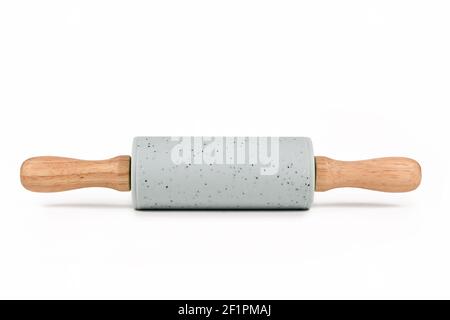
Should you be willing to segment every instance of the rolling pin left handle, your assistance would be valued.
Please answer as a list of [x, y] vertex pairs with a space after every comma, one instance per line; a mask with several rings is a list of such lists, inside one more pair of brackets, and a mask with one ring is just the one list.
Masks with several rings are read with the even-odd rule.
[[20, 170], [20, 176], [22, 185], [28, 190], [36, 192], [56, 192], [82, 188], [91, 187], [102, 187], [114, 189], [120, 191], [130, 191], [130, 171], [131, 157], [123, 155], [105, 160], [91, 161], [60, 157], [47, 156], [30, 158], [23, 163]]

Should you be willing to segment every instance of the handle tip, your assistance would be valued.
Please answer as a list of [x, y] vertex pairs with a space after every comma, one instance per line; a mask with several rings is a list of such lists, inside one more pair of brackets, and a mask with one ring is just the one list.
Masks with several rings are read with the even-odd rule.
[[32, 182], [33, 181], [32, 176], [33, 176], [32, 171], [33, 173], [33, 158], [29, 158], [23, 162], [20, 168], [20, 179], [22, 186], [26, 189], [30, 191], [38, 192], [40, 190], [36, 190]]
[[410, 180], [411, 180], [409, 185], [410, 189], [407, 191], [412, 191], [416, 189], [420, 186], [422, 178], [422, 170], [420, 165], [417, 161], [413, 159], [405, 158], [406, 161], [410, 167]]

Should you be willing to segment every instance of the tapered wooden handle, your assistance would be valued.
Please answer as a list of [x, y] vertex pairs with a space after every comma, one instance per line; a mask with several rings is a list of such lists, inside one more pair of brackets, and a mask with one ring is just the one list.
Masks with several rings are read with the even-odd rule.
[[100, 187], [111, 188], [120, 191], [130, 191], [130, 164], [131, 158], [128, 156], [119, 156], [110, 159], [95, 161], [81, 160], [69, 158], [45, 156], [46, 157], [36, 157], [28, 159], [22, 164], [20, 174], [22, 184], [27, 190], [38, 192], [55, 192], [90, 187]]
[[394, 157], [382, 158], [359, 161], [341, 161], [335, 160], [325, 157], [315, 156], [316, 172], [316, 180], [315, 191], [325, 191], [336, 188], [347, 187], [361, 188], [379, 191], [390, 192], [406, 192], [411, 191], [417, 188], [421, 181], [421, 167], [415, 160], [401, 157]]

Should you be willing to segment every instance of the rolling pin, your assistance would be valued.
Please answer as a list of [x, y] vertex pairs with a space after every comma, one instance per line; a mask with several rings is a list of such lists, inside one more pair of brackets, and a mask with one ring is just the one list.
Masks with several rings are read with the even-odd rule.
[[88, 187], [104, 187], [122, 191], [132, 191], [134, 209], [309, 209], [313, 201], [314, 191], [321, 192], [336, 188], [351, 187], [387, 192], [407, 192], [417, 188], [421, 180], [421, 167], [415, 160], [402, 157], [390, 157], [358, 161], [340, 161], [321, 156], [314, 156], [311, 139], [304, 137], [136, 137], [133, 142], [132, 156], [124, 155], [105, 160], [93, 161], [47, 156], [30, 158], [22, 164], [20, 172], [21, 183], [26, 189], [37, 192], [55, 192]]

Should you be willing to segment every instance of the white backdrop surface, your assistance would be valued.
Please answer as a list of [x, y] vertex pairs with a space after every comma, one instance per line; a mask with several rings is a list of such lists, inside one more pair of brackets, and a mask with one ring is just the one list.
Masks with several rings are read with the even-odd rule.
[[[0, 1], [0, 127], [2, 176], [0, 218], [0, 298], [204, 298], [286, 299], [311, 298], [450, 298], [450, 213], [449, 130], [450, 84], [450, 2], [444, 1], [168, 1]], [[137, 135], [311, 136], [316, 154], [347, 160], [387, 156], [409, 156], [422, 164], [423, 182], [418, 190], [404, 195], [345, 189], [318, 194], [310, 211], [203, 211], [137, 212], [132, 209], [131, 194], [97, 188], [54, 194], [34, 194], [20, 187], [19, 166], [25, 158], [38, 155], [56, 155], [89, 159], [102, 159], [131, 152], [132, 138]]]

